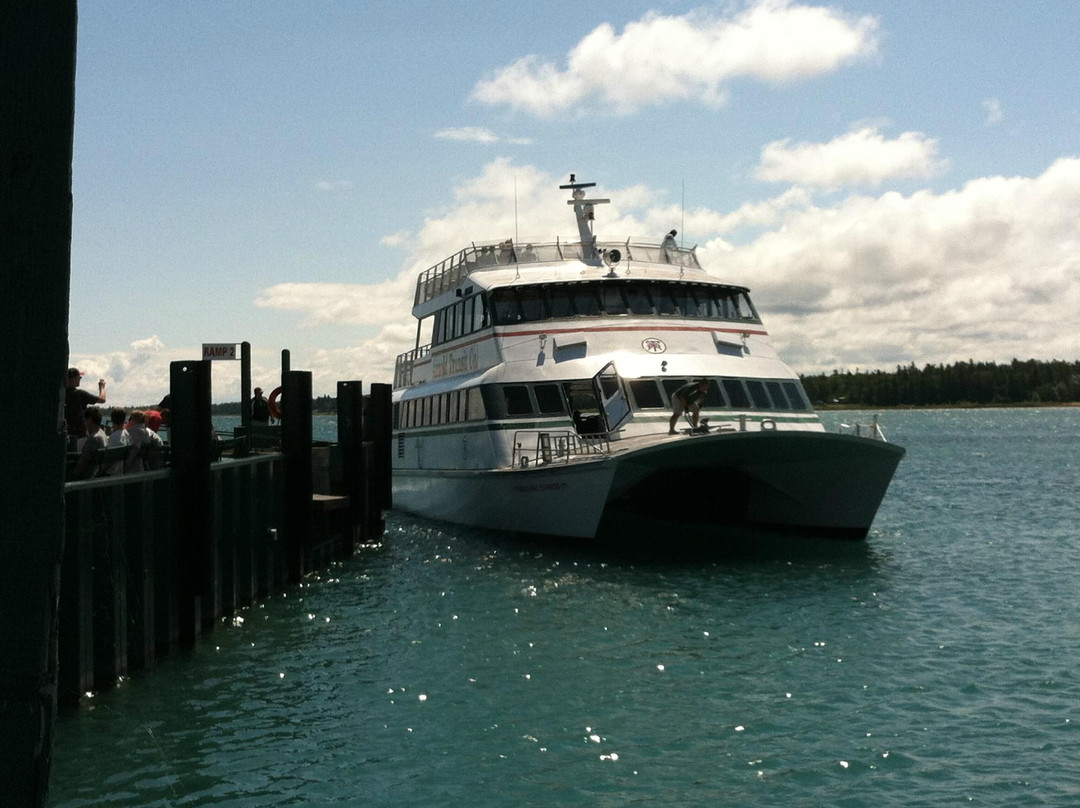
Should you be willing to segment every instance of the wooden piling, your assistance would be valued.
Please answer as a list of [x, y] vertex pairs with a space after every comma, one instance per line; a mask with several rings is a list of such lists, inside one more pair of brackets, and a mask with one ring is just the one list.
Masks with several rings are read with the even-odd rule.
[[173, 533], [178, 599], [178, 624], [181, 640], [191, 642], [198, 635], [204, 622], [212, 623], [216, 615], [215, 593], [212, 586], [215, 559], [210, 478], [211, 446], [211, 362], [203, 360], [170, 362], [170, 391], [172, 398], [169, 429], [172, 471]]
[[0, 793], [4, 805], [45, 806], [56, 708], [57, 666], [57, 603], [64, 540], [63, 489], [65, 440], [56, 422], [68, 360], [68, 330], [72, 196], [71, 191], [77, 13], [75, 0], [58, 0], [46, 3], [15, 0], [0, 4], [0, 276], [0, 319], [5, 329], [5, 375], [8, 390], [17, 391], [20, 426], [7, 432], [5, 443], [9, 459], [0, 464], [0, 511], [6, 523], [0, 541], [5, 573], [0, 589], [0, 646], [5, 654], [0, 669]]
[[312, 461], [312, 377], [309, 371], [290, 371], [283, 373], [282, 382], [284, 406], [282, 412], [282, 450], [285, 457], [286, 554], [287, 568], [287, 580], [293, 583], [298, 582], [306, 572], [311, 548], [310, 530], [312, 515], [313, 476]]

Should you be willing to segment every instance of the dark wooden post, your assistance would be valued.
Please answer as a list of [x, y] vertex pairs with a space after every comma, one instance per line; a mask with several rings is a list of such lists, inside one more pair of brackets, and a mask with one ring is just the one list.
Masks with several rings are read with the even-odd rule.
[[7, 435], [7, 460], [0, 465], [0, 509], [7, 526], [0, 534], [0, 552], [4, 560], [0, 598], [0, 700], [0, 791], [4, 805], [46, 806], [56, 708], [58, 597], [64, 534], [63, 486], [65, 440], [57, 418], [68, 357], [68, 319], [72, 199], [71, 192], [77, 10], [75, 0], [10, 0], [0, 4], [0, 316], [5, 332], [5, 375], [10, 390], [17, 390], [21, 424]]
[[364, 525], [366, 507], [363, 448], [364, 433], [363, 426], [363, 398], [361, 381], [342, 381], [337, 383], [337, 413], [338, 443], [341, 454], [343, 494], [349, 498], [349, 508], [348, 515], [352, 544], [356, 543], [358, 529]]
[[392, 434], [392, 385], [384, 383], [373, 383], [371, 387], [370, 402], [371, 440], [373, 444], [373, 459], [372, 468], [376, 478], [372, 489], [375, 495], [372, 507], [384, 511], [392, 509], [392, 456], [391, 452]]
[[241, 426], [244, 443], [242, 449], [236, 452], [236, 456], [245, 456], [250, 453], [252, 423], [251, 414], [252, 390], [251, 367], [251, 344], [245, 341], [241, 343]]
[[170, 415], [170, 444], [172, 472], [173, 536], [177, 580], [179, 633], [182, 641], [191, 642], [200, 632], [203, 621], [213, 620], [216, 611], [212, 583], [216, 555], [212, 527], [210, 466], [211, 458], [211, 362], [203, 360], [170, 362], [170, 389], [173, 406]]
[[282, 385], [282, 449], [285, 456], [286, 522], [286, 560], [288, 581], [297, 582], [304, 575], [309, 559], [311, 537], [313, 480], [312, 457], [312, 374], [307, 371], [288, 371], [283, 374]]

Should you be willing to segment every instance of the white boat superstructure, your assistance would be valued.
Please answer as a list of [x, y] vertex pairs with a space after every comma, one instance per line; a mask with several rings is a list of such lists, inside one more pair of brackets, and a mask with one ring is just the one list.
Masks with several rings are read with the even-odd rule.
[[[790, 531], [862, 538], [867, 531], [904, 450], [882, 440], [826, 433], [794, 372], [778, 356], [745, 287], [723, 282], [700, 267], [695, 250], [677, 246], [673, 232], [661, 243], [598, 241], [592, 232], [595, 206], [609, 201], [585, 197], [591, 183], [576, 183], [572, 175], [569, 189], [579, 231], [578, 241], [516, 244], [511, 240], [470, 246], [420, 274], [412, 311], [418, 322], [416, 347], [397, 358], [394, 382], [394, 507], [438, 519], [489, 528], [588, 538], [647, 526], [654, 531], [689, 523], [719, 536], [747, 530]], [[698, 428], [679, 423], [670, 435], [674, 392], [703, 378], [709, 382]]]

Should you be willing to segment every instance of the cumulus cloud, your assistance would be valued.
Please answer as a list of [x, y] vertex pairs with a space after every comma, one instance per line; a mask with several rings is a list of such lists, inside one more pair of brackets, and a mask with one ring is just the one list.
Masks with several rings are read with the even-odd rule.
[[1080, 356], [1080, 335], [1073, 326], [1080, 293], [1080, 158], [1059, 159], [1038, 177], [986, 177], [967, 182], [963, 187], [940, 194], [922, 191], [906, 196], [891, 191], [880, 196], [851, 196], [828, 208], [809, 207], [789, 212], [781, 227], [765, 231], [749, 242], [724, 251], [722, 267], [752, 287], [786, 358], [800, 370], [977, 359], [1006, 361], [1014, 357], [1069, 358]]
[[825, 74], [876, 53], [878, 21], [873, 16], [851, 17], [829, 7], [804, 5], [783, 0], [760, 0], [738, 13], [726, 17], [699, 10], [682, 16], [667, 16], [652, 12], [626, 25], [620, 34], [606, 22], [593, 30], [570, 50], [562, 67], [533, 54], [522, 58], [477, 83], [471, 98], [488, 105], [505, 105], [542, 117], [551, 117], [594, 97], [623, 115], [645, 106], [673, 100], [693, 100], [716, 107], [727, 102], [727, 83], [743, 77], [775, 85]]
[[938, 141], [919, 132], [906, 132], [894, 139], [886, 139], [876, 128], [866, 127], [842, 135], [826, 143], [792, 143], [787, 139], [768, 143], [763, 147], [755, 175], [760, 179], [772, 182], [791, 182], [814, 186], [832, 188], [848, 185], [878, 186], [888, 178], [928, 178], [945, 170], [947, 162], [938, 158]]

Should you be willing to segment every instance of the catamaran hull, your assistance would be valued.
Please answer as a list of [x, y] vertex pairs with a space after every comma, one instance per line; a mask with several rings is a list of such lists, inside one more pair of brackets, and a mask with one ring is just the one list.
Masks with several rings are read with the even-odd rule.
[[684, 526], [692, 526], [702, 540], [720, 540], [756, 531], [860, 539], [866, 536], [904, 450], [895, 445], [859, 437], [815, 432], [767, 432], [701, 435], [661, 441], [585, 463], [489, 471], [394, 471], [394, 507], [430, 518], [484, 528], [580, 538], [619, 538], [634, 533], [676, 533]]

